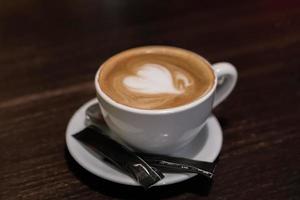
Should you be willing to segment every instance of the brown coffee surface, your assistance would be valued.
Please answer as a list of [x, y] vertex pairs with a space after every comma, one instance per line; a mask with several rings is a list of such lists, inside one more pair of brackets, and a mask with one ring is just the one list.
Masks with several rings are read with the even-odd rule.
[[214, 75], [210, 66], [203, 58], [196, 54], [189, 51], [173, 47], [157, 46], [151, 46], [132, 49], [122, 52], [110, 58], [101, 66], [101, 70], [98, 78], [98, 82], [102, 91], [113, 100], [116, 102], [130, 107], [149, 110], [155, 109], [164, 109], [176, 107], [190, 103], [207, 93], [212, 88], [214, 81]]

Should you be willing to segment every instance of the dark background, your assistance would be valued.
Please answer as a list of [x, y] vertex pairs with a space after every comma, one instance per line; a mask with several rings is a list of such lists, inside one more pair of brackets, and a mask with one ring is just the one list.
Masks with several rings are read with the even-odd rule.
[[[270, 0], [254, 1], [200, 1], [176, 0], [172, 1], [112, 0], [71, 0], [49, 1], [36, 0], [12, 1], [0, 1], [0, 199], [10, 200], [19, 199], [103, 199], [125, 198], [154, 199], [162, 198], [178, 199], [300, 199], [300, 119], [300, 68], [300, 4], [296, 1], [274, 1]], [[210, 62], [229, 61], [237, 67], [239, 74], [238, 84], [229, 98], [213, 112], [221, 122], [224, 133], [224, 142], [214, 180], [210, 182], [200, 176], [182, 183], [165, 187], [153, 188], [146, 192], [139, 188], [124, 186], [112, 183], [94, 176], [80, 167], [71, 157], [65, 147], [65, 130], [69, 119], [78, 107], [95, 96], [93, 79], [99, 65], [106, 59], [117, 52], [134, 46], [160, 44], [176, 46], [192, 50], [206, 57]]]

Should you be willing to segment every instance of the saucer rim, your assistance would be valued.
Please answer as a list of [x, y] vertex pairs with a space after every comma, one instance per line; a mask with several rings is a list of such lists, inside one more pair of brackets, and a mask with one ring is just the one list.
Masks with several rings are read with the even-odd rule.
[[[137, 182], [128, 176], [124, 173], [118, 170], [118, 172], [127, 177], [120, 178], [120, 175], [116, 174], [105, 174], [103, 168], [98, 168], [96, 169], [91, 165], [83, 161], [80, 154], [76, 149], [71, 141], [72, 139], [76, 140], [71, 136], [73, 135], [72, 130], [74, 126], [73, 122], [77, 116], [82, 115], [85, 111], [88, 106], [94, 104], [92, 103], [97, 103], [97, 99], [93, 98], [80, 106], [73, 114], [68, 123], [65, 134], [66, 145], [70, 154], [75, 161], [83, 168], [96, 176], [112, 182], [121, 184], [125, 185], [136, 186], [141, 186]], [[166, 173], [165, 178], [161, 180], [152, 186], [159, 186], [172, 184], [181, 182], [191, 178], [198, 174], [185, 173], [177, 174], [172, 174]], [[206, 160], [212, 162], [217, 158], [220, 153], [222, 147], [223, 141], [223, 132], [218, 120], [213, 114], [210, 115], [212, 122], [210, 123], [214, 123], [219, 133], [219, 142], [218, 146], [216, 145], [215, 149], [215, 154], [211, 155], [211, 159]], [[103, 164], [102, 160], [97, 160]], [[201, 149], [198, 154], [202, 151]]]

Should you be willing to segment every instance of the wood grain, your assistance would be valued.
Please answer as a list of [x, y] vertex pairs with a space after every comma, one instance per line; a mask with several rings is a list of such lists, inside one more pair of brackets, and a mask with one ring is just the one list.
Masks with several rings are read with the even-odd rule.
[[[82, 0], [40, 1], [36, 0], [20, 1], [7, 1], [0, 1], [0, 109], [0, 199], [12, 200], [21, 199], [163, 199], [300, 199], [300, 120], [300, 61], [299, 57], [300, 41], [300, 4], [296, 1], [227, 1], [215, 3], [210, 1], [162, 1]], [[145, 191], [139, 188], [120, 185], [99, 178], [82, 169], [72, 158], [66, 149], [64, 137], [67, 122], [78, 107], [95, 96], [93, 81], [94, 75], [101, 62], [119, 51], [132, 47], [150, 44], [161, 44], [177, 46], [192, 50], [202, 55], [212, 62], [228, 61], [237, 66], [239, 77], [237, 86], [229, 99], [213, 111], [221, 123], [224, 133], [224, 142], [214, 180], [210, 182], [202, 177], [197, 177], [179, 184], [156, 188]]]

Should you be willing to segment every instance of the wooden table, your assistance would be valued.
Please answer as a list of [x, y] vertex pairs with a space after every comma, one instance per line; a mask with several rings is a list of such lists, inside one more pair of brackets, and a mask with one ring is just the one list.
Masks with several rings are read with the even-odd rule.
[[[160, 198], [177, 199], [300, 199], [300, 70], [300, 4], [292, 1], [223, 1], [215, 4], [201, 1], [142, 1], [108, 0], [42, 1], [38, 0], [14, 1], [0, 1], [0, 180], [0, 199], [10, 200], [19, 199], [119, 199], [133, 198], [142, 199], [156, 199]], [[214, 113], [220, 121], [224, 132], [224, 142], [213, 183], [199, 177], [174, 185], [144, 191], [140, 188], [125, 186], [109, 182], [93, 175], [81, 168], [70, 156], [65, 145], [65, 130], [69, 119], [78, 107], [95, 96], [93, 81], [94, 75], [100, 63], [117, 52], [133, 47], [151, 44], [160, 44], [176, 46], [192, 50], [208, 58], [211, 62], [228, 61], [236, 65], [239, 72], [239, 80], [234, 92]]]

